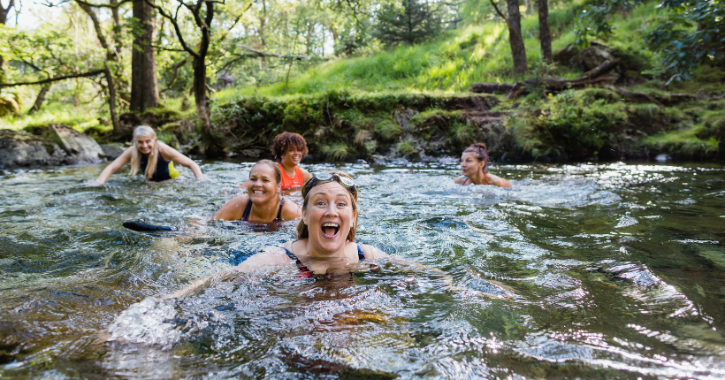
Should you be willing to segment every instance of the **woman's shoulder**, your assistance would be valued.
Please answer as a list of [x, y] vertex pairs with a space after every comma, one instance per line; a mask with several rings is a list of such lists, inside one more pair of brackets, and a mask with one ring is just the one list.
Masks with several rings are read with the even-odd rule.
[[302, 216], [302, 212], [301, 207], [297, 203], [293, 201], [288, 199], [284, 199], [284, 204], [282, 210], [282, 218], [285, 220], [290, 220], [295, 219]]
[[365, 244], [359, 243], [354, 243], [362, 250], [364, 255], [366, 259], [377, 259], [387, 257], [389, 257], [389, 255], [381, 250], [373, 246]]
[[454, 183], [461, 184], [465, 183], [465, 182], [468, 177], [466, 176], [459, 176], [461, 177], [457, 177], [454, 181]]
[[493, 185], [506, 188], [511, 188], [512, 184], [507, 180], [492, 174], [488, 173], [487, 177], [491, 182]]

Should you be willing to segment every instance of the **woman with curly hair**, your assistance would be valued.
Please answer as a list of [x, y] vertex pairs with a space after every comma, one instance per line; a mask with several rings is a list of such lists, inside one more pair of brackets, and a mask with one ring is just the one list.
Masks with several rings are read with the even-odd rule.
[[480, 185], [493, 185], [508, 188], [512, 187], [511, 183], [504, 179], [489, 173], [489, 157], [484, 143], [474, 143], [463, 151], [461, 161], [461, 168], [464, 175], [457, 178], [454, 182], [465, 186], [471, 184]]
[[281, 189], [284, 190], [301, 187], [306, 181], [312, 177], [308, 171], [297, 166], [301, 160], [308, 152], [308, 150], [305, 139], [297, 133], [283, 132], [275, 137], [271, 146], [271, 150], [282, 172], [282, 184]]

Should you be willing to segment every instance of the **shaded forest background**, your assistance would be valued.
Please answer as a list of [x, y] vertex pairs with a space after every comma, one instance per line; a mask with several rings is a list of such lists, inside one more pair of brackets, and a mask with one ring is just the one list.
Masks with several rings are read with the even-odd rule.
[[[163, 140], [178, 140], [180, 120], [191, 121], [188, 133], [199, 136], [191, 150], [215, 157], [264, 144], [240, 137], [230, 146], [230, 136], [260, 128], [259, 141], [284, 128], [319, 137], [318, 152], [334, 159], [352, 158], [389, 145], [405, 157], [422, 151], [420, 143], [406, 138], [405, 125], [444, 128], [448, 149], [480, 136], [480, 123], [471, 126], [471, 109], [509, 129], [517, 148], [530, 157], [588, 157], [613, 144], [622, 150], [622, 136], [634, 133], [614, 128], [638, 122], [649, 125], [639, 131], [647, 136], [646, 148], [710, 157], [719, 156], [719, 142], [725, 131], [725, 117], [718, 110], [724, 92], [725, 6], [722, 1], [646, 0], [472, 0], [450, 1], [393, 0], [206, 1], [116, 0], [64, 0], [22, 4], [15, 0], [0, 0], [0, 128], [29, 129], [51, 123], [64, 123], [104, 141], [125, 141], [136, 123], [151, 120]], [[561, 82], [581, 77], [587, 70], [580, 52], [592, 47], [609, 62], [617, 61], [617, 76], [605, 82], [609, 92], [552, 87], [551, 77]], [[472, 84], [519, 83], [524, 97], [517, 99], [502, 93], [484, 99], [488, 106], [463, 107], [451, 115], [448, 98], [469, 96]], [[349, 140], [333, 137], [345, 125], [354, 132]], [[561, 144], [590, 144], [579, 153]], [[686, 108], [705, 99], [709, 102], [704, 109]], [[672, 93], [691, 96], [672, 102]], [[653, 122], [669, 126], [648, 131]], [[18, 17], [32, 11], [35, 17]], [[19, 20], [36, 20], [25, 26]]]

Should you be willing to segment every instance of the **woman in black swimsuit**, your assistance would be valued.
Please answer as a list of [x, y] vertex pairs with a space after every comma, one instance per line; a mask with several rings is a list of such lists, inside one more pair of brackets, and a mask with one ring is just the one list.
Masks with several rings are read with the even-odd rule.
[[376, 248], [355, 242], [355, 235], [358, 222], [357, 190], [352, 179], [344, 173], [336, 172], [328, 178], [322, 179], [314, 177], [307, 181], [302, 188], [302, 194], [304, 201], [302, 208], [302, 219], [297, 226], [298, 238], [279, 247], [268, 247], [247, 259], [240, 264], [228, 270], [196, 282], [187, 288], [176, 292], [164, 298], [176, 298], [186, 296], [201, 287], [207, 286], [212, 282], [224, 280], [242, 272], [251, 272], [264, 266], [287, 265], [294, 262], [300, 270], [300, 274], [305, 277], [316, 275], [346, 275], [350, 273], [350, 266], [362, 261], [384, 258], [389, 256]]
[[285, 221], [301, 217], [300, 207], [294, 202], [285, 200], [281, 195], [281, 172], [279, 168], [274, 162], [267, 160], [261, 160], [251, 168], [249, 179], [246, 183], [248, 194], [232, 198], [213, 215], [212, 219], [229, 220], [238, 220], [261, 224], [266, 224], [278, 221]]
[[140, 171], [147, 180], [155, 182], [167, 181], [178, 177], [179, 173], [174, 167], [173, 163], [187, 167], [193, 172], [197, 180], [205, 180], [206, 178], [197, 164], [189, 158], [158, 140], [154, 130], [147, 126], [139, 126], [134, 130], [132, 146], [125, 151], [101, 172], [98, 178], [87, 182], [88, 186], [96, 186], [104, 184], [110, 176], [128, 162], [131, 167], [131, 177]]

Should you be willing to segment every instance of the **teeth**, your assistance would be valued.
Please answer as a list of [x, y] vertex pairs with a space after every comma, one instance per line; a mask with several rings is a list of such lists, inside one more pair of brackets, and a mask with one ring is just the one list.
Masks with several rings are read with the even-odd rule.
[[324, 227], [331, 227], [335, 228], [339, 227], [339, 225], [335, 223], [325, 223], [321, 226]]

